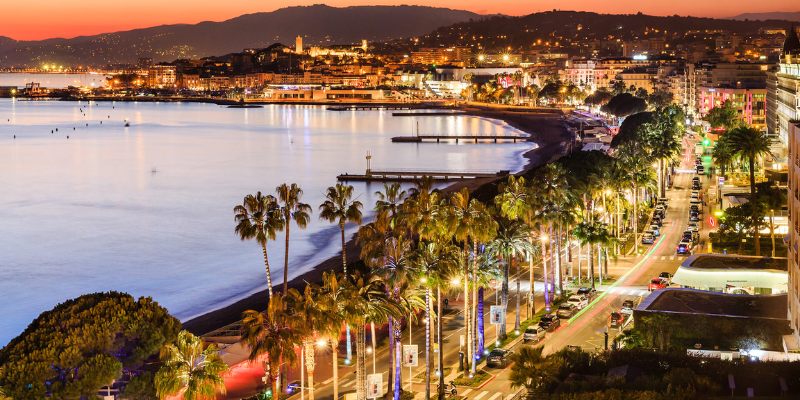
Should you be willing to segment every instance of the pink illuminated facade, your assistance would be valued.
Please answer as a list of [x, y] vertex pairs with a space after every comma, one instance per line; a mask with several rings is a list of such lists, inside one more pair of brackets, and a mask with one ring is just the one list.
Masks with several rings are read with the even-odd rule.
[[758, 88], [754, 89], [744, 88], [697, 87], [697, 98], [698, 110], [701, 116], [705, 116], [712, 108], [722, 105], [725, 101], [730, 100], [739, 113], [741, 119], [746, 123], [758, 129], [766, 129], [766, 112], [767, 108], [766, 99], [767, 92], [766, 88]]

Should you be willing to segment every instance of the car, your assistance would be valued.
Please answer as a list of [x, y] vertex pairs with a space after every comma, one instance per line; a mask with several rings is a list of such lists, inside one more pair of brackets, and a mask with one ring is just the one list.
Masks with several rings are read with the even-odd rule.
[[699, 194], [692, 194], [690, 198], [692, 202], [693, 201], [699, 201]]
[[644, 244], [653, 244], [655, 240], [655, 238], [653, 234], [649, 232], [645, 232], [642, 236], [641, 243]]
[[668, 198], [664, 197], [662, 197], [658, 199], [658, 204], [663, 206], [666, 209], [670, 208], [668, 206], [669, 201]]
[[695, 184], [699, 184], [700, 182], [700, 178], [698, 177], [693, 177], [692, 179], [692, 183]]
[[690, 255], [691, 253], [691, 244], [689, 241], [683, 240], [678, 244], [676, 251], [676, 254], [681, 255]]
[[619, 312], [625, 315], [629, 315], [633, 313], [633, 309], [635, 305], [633, 300], [628, 299], [624, 301], [623, 300], [622, 306]]
[[497, 348], [491, 351], [487, 357], [486, 362], [487, 367], [498, 367], [503, 368], [507, 366], [510, 361], [510, 357], [513, 351]]
[[594, 288], [588, 287], [582, 287], [578, 289], [576, 293], [577, 295], [581, 295], [587, 298], [587, 300], [591, 300], [596, 294], [596, 290]]
[[538, 324], [543, 329], [548, 332], [552, 332], [560, 326], [560, 319], [554, 314], [547, 314], [542, 316]]
[[672, 274], [668, 272], [662, 272], [659, 274], [659, 278], [669, 283], [671, 282]]
[[666, 210], [664, 206], [660, 204], [655, 206], [655, 211], [661, 213], [663, 215], [665, 214], [665, 210]]
[[700, 165], [696, 167], [697, 174], [704, 174], [704, 167], [702, 165]]
[[659, 227], [663, 225], [663, 218], [655, 218], [650, 222], [655, 225]]
[[687, 231], [694, 233], [699, 231], [699, 227], [697, 222], [691, 222], [688, 224]]
[[588, 300], [585, 296], [579, 295], [573, 295], [568, 298], [567, 302], [574, 305], [578, 310], [582, 309], [588, 305]]
[[300, 381], [299, 380], [295, 380], [286, 385], [288, 386], [286, 388], [286, 393], [290, 395], [293, 394], [300, 392], [302, 385]]
[[690, 207], [690, 212], [695, 212], [699, 214], [702, 213], [702, 209], [699, 204], [691, 204]]
[[649, 232], [653, 234], [653, 236], [658, 237], [660, 236], [660, 228], [658, 224], [652, 224], [647, 232]]
[[523, 334], [523, 342], [525, 343], [532, 342], [537, 343], [544, 339], [546, 333], [545, 329], [539, 326], [528, 326]]
[[691, 222], [698, 222], [700, 221], [698, 213], [694, 213], [690, 215], [689, 220]]
[[653, 291], [663, 289], [667, 287], [667, 282], [658, 277], [651, 279], [650, 283], [648, 285], [648, 289], [649, 291]]
[[618, 328], [622, 327], [626, 319], [625, 315], [619, 312], [611, 312], [610, 317], [610, 322], [609, 326], [612, 328]]
[[558, 308], [556, 313], [559, 318], [565, 318], [563, 319], [571, 318], [578, 311], [577, 307], [573, 304], [569, 303], [562, 303]]
[[700, 190], [701, 188], [702, 187], [698, 184], [693, 184], [692, 186], [692, 190]]

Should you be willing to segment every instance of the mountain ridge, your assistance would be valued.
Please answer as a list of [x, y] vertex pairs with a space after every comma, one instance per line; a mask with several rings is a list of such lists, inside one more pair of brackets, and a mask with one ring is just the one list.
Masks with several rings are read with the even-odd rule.
[[283, 8], [270, 12], [249, 13], [222, 21], [203, 21], [196, 24], [172, 24], [70, 38], [56, 38], [33, 41], [0, 42], [0, 66], [22, 65], [33, 66], [49, 62], [64, 64], [82, 63], [96, 65], [135, 62], [138, 57], [150, 57], [157, 61], [169, 61], [180, 58], [196, 58], [233, 52], [252, 47], [265, 47], [275, 42], [293, 44], [296, 35], [302, 34], [306, 44], [343, 44], [358, 43], [362, 39], [381, 41], [424, 34], [444, 25], [483, 18], [482, 15], [467, 11], [423, 6], [367, 6], [333, 7], [319, 4], [310, 6], [296, 6]]
[[741, 14], [728, 18], [734, 20], [784, 20], [796, 22], [800, 22], [800, 11], [793, 12], [783, 11], [777, 11], [775, 12], [747, 13]]

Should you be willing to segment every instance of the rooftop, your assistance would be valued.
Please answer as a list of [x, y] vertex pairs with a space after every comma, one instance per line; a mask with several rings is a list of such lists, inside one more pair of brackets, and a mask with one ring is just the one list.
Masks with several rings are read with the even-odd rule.
[[686, 259], [681, 266], [682, 268], [703, 269], [719, 269], [742, 270], [767, 270], [788, 271], [788, 258], [778, 258], [747, 256], [733, 255], [709, 254], [696, 254]]
[[787, 311], [787, 294], [773, 295], [736, 295], [682, 288], [667, 288], [653, 292], [637, 307], [636, 311], [677, 313], [682, 314], [699, 314], [740, 318], [752, 318], [786, 320]]

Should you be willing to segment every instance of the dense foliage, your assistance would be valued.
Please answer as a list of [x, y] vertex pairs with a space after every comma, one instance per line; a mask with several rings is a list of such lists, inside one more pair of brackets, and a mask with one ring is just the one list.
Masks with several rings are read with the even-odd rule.
[[622, 93], [615, 96], [608, 101], [608, 103], [601, 107], [602, 111], [616, 116], [620, 118], [645, 111], [647, 107], [647, 103], [644, 99], [637, 97], [630, 93]]
[[123, 370], [137, 368], [146, 360], [155, 355], [164, 344], [172, 342], [180, 329], [180, 322], [150, 298], [143, 297], [138, 300], [127, 294], [116, 292], [87, 294], [60, 304], [36, 318], [21, 335], [14, 339], [0, 351], [0, 384], [13, 399], [40, 399], [50, 396], [57, 398], [78, 398], [84, 396], [92, 396], [103, 386], [120, 377]]

